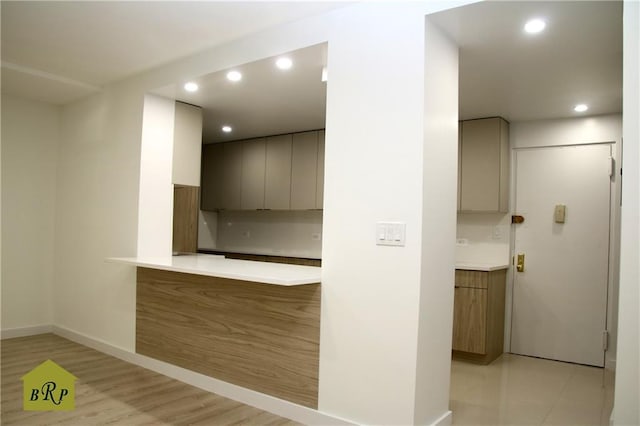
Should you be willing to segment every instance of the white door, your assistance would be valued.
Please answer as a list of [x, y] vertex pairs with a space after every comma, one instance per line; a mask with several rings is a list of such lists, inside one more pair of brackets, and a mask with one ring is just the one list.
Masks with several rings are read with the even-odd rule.
[[[597, 366], [604, 366], [603, 333], [606, 327], [609, 239], [611, 146], [607, 144], [525, 149], [516, 151], [516, 181], [515, 214], [524, 216], [524, 222], [515, 225], [515, 255], [524, 254], [524, 271], [520, 272], [514, 267], [511, 352], [519, 354]], [[564, 223], [557, 223], [555, 212], [557, 205], [566, 205]]]

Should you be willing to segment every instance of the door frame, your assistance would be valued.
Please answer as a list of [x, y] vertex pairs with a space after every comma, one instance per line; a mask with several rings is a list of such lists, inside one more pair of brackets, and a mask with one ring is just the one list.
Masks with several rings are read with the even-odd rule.
[[[510, 195], [510, 214], [515, 214], [516, 186], [516, 152], [524, 150], [575, 146], [598, 145], [610, 145], [615, 164], [614, 178], [610, 181], [610, 217], [607, 291], [606, 318], [606, 329], [609, 333], [608, 348], [605, 352], [605, 360], [604, 367], [615, 371], [615, 366], [617, 335], [617, 316], [619, 273], [620, 210], [621, 190], [621, 141], [611, 140], [604, 140], [599, 142], [556, 143], [550, 143], [533, 146], [511, 146]], [[513, 289], [515, 276], [512, 261], [515, 254], [515, 226], [511, 223], [509, 249], [509, 259], [511, 266], [507, 273], [505, 317], [505, 325], [504, 352], [511, 352], [511, 327], [513, 311]]]

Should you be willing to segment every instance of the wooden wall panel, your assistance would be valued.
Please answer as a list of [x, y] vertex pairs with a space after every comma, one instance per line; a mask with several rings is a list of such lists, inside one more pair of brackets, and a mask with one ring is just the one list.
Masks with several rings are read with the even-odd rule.
[[174, 185], [174, 192], [173, 221], [173, 251], [184, 253], [197, 253], [198, 222], [199, 202], [199, 187], [193, 186]]
[[136, 335], [136, 352], [228, 382], [313, 408], [317, 408], [319, 352], [320, 298], [320, 284], [287, 287], [142, 268], [138, 268]]

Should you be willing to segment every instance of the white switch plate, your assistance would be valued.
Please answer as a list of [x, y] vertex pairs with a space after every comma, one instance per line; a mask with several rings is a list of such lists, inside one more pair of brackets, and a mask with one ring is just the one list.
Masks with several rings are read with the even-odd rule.
[[502, 232], [500, 227], [499, 226], [495, 226], [493, 229], [492, 235], [492, 239], [497, 240], [501, 239], [502, 237]]
[[377, 222], [376, 227], [376, 245], [400, 246], [404, 246], [406, 238], [406, 224], [401, 222]]

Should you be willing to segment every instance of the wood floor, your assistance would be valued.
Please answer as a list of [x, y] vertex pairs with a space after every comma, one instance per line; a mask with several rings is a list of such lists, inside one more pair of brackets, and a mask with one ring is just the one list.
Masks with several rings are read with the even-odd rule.
[[[36, 336], [1, 340], [1, 411], [0, 424], [5, 425], [43, 425], [56, 424], [79, 425], [104, 425], [108, 424], [139, 425], [299, 425], [292, 421], [241, 403], [216, 395], [107, 355], [52, 334], [45, 334]], [[54, 412], [22, 411], [22, 382], [19, 378], [48, 358], [78, 377], [75, 387], [75, 410]]]

